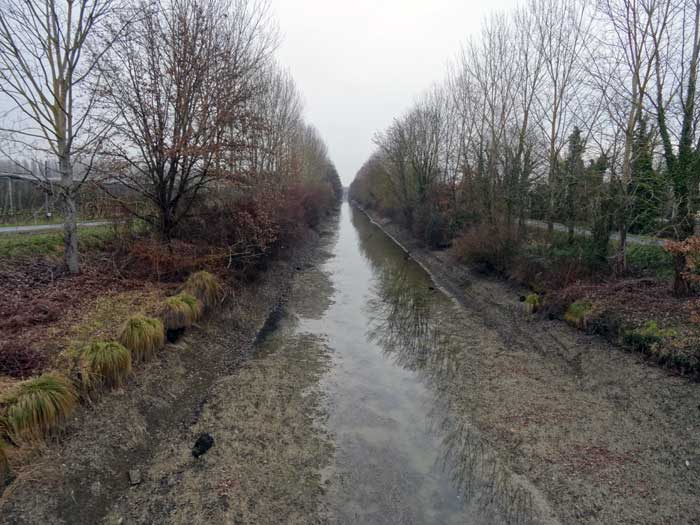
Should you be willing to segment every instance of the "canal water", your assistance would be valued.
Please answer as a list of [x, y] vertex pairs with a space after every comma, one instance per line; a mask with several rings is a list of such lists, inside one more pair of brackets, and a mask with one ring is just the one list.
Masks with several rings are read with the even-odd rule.
[[[329, 257], [320, 269], [329, 284], [327, 305], [307, 315], [298, 307], [293, 329], [299, 334], [311, 334], [325, 343], [330, 359], [328, 370], [321, 379], [327, 414], [321, 423], [334, 443], [333, 459], [323, 472], [331, 523], [447, 523], [523, 523], [532, 521], [530, 493], [505, 472], [470, 420], [470, 412], [478, 401], [479, 381], [469, 366], [469, 351], [476, 345], [490, 343], [479, 334], [476, 325], [432, 281], [430, 276], [360, 211], [344, 203], [336, 232], [328, 244]], [[289, 311], [296, 309], [292, 298]]]

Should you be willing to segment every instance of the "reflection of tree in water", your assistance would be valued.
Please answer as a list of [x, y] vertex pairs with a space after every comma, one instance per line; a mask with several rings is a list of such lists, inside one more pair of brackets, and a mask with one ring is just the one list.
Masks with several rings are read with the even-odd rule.
[[465, 495], [465, 499], [483, 510], [497, 511], [506, 523], [526, 523], [531, 521], [532, 498], [529, 491], [513, 482], [509, 473], [501, 467], [492, 449], [469, 422], [469, 415], [478, 399], [479, 379], [470, 365], [469, 346], [477, 343], [469, 340], [469, 327], [461, 323], [448, 301], [441, 295], [431, 290], [425, 275], [418, 271], [413, 263], [395, 257], [385, 259], [375, 266], [376, 284], [376, 298], [369, 302], [368, 311], [371, 322], [368, 335], [397, 364], [407, 369], [418, 372], [430, 387], [434, 400], [429, 416], [432, 429], [441, 438], [440, 459], [442, 468], [450, 474], [453, 484]]

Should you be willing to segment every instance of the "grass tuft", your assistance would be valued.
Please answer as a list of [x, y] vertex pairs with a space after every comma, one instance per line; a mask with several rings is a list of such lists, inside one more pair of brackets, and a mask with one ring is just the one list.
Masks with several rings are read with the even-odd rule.
[[217, 277], [210, 273], [205, 271], [200, 271], [190, 275], [183, 288], [185, 292], [196, 298], [208, 309], [218, 305], [224, 299], [224, 289]]
[[564, 317], [565, 321], [577, 328], [582, 329], [586, 329], [587, 317], [593, 306], [589, 303], [584, 301], [576, 301], [569, 306]]
[[74, 386], [68, 378], [56, 373], [48, 373], [39, 377], [19, 383], [7, 396], [0, 401], [0, 406], [4, 407], [4, 417], [10, 437], [16, 443], [24, 441], [33, 442], [41, 440], [66, 419], [76, 407], [78, 402], [78, 396]]
[[5, 450], [6, 446], [5, 442], [0, 438], [0, 488], [2, 488], [7, 482], [11, 476], [11, 471], [8, 458]]
[[166, 299], [163, 304], [162, 316], [166, 330], [179, 330], [189, 328], [201, 317], [203, 308], [202, 303], [197, 299], [191, 295], [185, 292], [181, 292], [180, 294]]
[[525, 301], [526, 311], [531, 314], [536, 313], [540, 309], [541, 305], [541, 299], [539, 295], [535, 293], [526, 296]]
[[131, 352], [126, 348], [117, 342], [94, 342], [83, 348], [80, 357], [80, 373], [83, 386], [87, 392], [93, 391], [101, 387], [117, 387], [123, 385], [132, 370]]
[[141, 316], [133, 316], [123, 326], [119, 336], [119, 342], [131, 352], [133, 362], [144, 362], [152, 358], [159, 349], [162, 348], [165, 342], [165, 330], [162, 320]]

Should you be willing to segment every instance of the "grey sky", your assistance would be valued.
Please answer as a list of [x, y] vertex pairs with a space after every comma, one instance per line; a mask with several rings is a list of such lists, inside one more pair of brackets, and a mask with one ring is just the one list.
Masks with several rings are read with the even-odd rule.
[[272, 0], [272, 7], [281, 29], [282, 39], [279, 57], [281, 63], [290, 69], [305, 99], [307, 119], [319, 129], [327, 144], [344, 184], [350, 184], [356, 172], [372, 151], [371, 135], [388, 126], [393, 118], [408, 108], [416, 96], [444, 77], [448, 61], [454, 58], [469, 35], [478, 33], [483, 17], [495, 10], [503, 11], [516, 5], [516, 0], [467, 1], [446, 0]]

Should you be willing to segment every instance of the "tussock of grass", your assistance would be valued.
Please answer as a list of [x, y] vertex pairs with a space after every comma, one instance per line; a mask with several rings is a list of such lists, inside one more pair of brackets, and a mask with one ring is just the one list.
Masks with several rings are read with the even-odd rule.
[[224, 299], [224, 289], [217, 277], [210, 273], [205, 271], [201, 271], [190, 275], [184, 286], [184, 291], [201, 301], [205, 308], [211, 308], [219, 304]]
[[527, 312], [533, 314], [531, 313], [536, 313], [539, 309], [541, 305], [541, 299], [539, 295], [535, 293], [526, 296], [525, 300], [525, 304]]
[[188, 305], [192, 314], [194, 323], [195, 322], [200, 319], [203, 313], [203, 306], [201, 302], [196, 298], [190, 294], [186, 292], [181, 292], [178, 296], [184, 303]]
[[9, 462], [5, 450], [6, 445], [2, 439], [0, 439], [0, 487], [2, 487], [9, 478], [11, 473]]
[[583, 301], [576, 301], [568, 307], [564, 317], [565, 321], [574, 326], [580, 329], [584, 329], [586, 327], [587, 319], [587, 314], [591, 311], [592, 307], [590, 303]]
[[164, 325], [167, 330], [179, 330], [189, 328], [201, 317], [203, 308], [200, 301], [185, 291], [175, 296], [167, 298], [164, 302], [162, 314]]
[[157, 319], [141, 316], [136, 316], [130, 318], [123, 326], [119, 336], [119, 342], [131, 352], [133, 362], [143, 362], [151, 359], [158, 350], [163, 347], [165, 340], [165, 331], [163, 322]]
[[77, 405], [78, 401], [78, 396], [74, 386], [68, 378], [56, 373], [49, 373], [41, 376], [18, 384], [0, 403], [4, 408], [4, 417], [11, 439], [16, 442], [29, 441], [40, 441], [67, 418]]
[[83, 348], [80, 357], [80, 373], [83, 386], [88, 392], [93, 391], [101, 387], [117, 387], [122, 385], [130, 374], [132, 369], [132, 363], [130, 351], [117, 342], [95, 342]]

